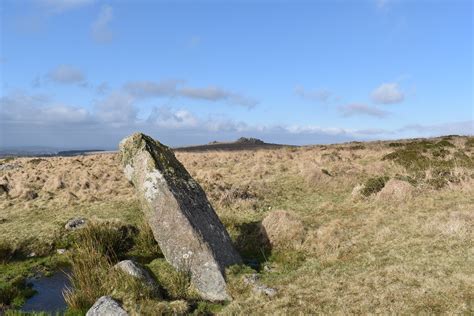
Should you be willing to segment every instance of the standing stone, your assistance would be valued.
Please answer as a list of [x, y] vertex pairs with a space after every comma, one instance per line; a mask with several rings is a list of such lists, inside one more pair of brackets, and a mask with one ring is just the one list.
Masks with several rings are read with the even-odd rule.
[[140, 133], [136, 133], [120, 142], [120, 149], [126, 177], [134, 184], [142, 204], [142, 208], [155, 237], [166, 259], [178, 270], [184, 270], [190, 273], [193, 284], [203, 298], [215, 301], [231, 299], [226, 290], [225, 273], [225, 267], [241, 263], [241, 258], [233, 246], [229, 235], [210, 204], [203, 190], [176, 158], [169, 148], [147, 136]]

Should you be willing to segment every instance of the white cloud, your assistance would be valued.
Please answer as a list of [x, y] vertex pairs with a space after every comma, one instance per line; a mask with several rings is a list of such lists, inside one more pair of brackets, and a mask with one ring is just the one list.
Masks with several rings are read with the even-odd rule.
[[317, 101], [325, 103], [328, 102], [328, 101], [331, 96], [331, 92], [325, 89], [310, 90], [306, 90], [303, 86], [296, 86], [294, 90], [294, 93], [299, 96], [303, 98], [308, 100]]
[[72, 10], [77, 9], [84, 6], [89, 5], [95, 2], [94, 0], [36, 0], [40, 7], [50, 13], [57, 14]]
[[70, 65], [60, 65], [48, 73], [47, 76], [49, 79], [58, 83], [69, 84], [85, 84], [85, 76], [80, 69], [77, 68]]
[[362, 115], [372, 116], [374, 117], [383, 118], [389, 115], [390, 113], [386, 111], [373, 107], [363, 104], [350, 104], [345, 106], [339, 107], [339, 111], [341, 112], [344, 117], [348, 117]]
[[190, 112], [186, 110], [181, 109], [175, 110], [170, 107], [162, 106], [164, 107], [154, 107], [151, 113], [146, 121], [157, 126], [162, 127], [175, 129], [180, 128], [193, 128], [199, 126], [199, 119]]
[[92, 34], [93, 39], [97, 42], [102, 43], [106, 43], [111, 42], [113, 38], [113, 34], [111, 30], [109, 25], [113, 18], [113, 8], [109, 5], [103, 5], [97, 19], [93, 23], [91, 28]]
[[55, 104], [47, 97], [43, 95], [29, 95], [22, 92], [18, 92], [9, 96], [3, 96], [0, 100], [0, 120], [5, 121], [21, 123], [47, 125], [51, 123], [69, 124], [72, 123], [83, 123], [89, 121], [90, 119], [89, 113], [84, 109], [80, 107], [76, 107], [62, 104]]
[[132, 123], [136, 121], [138, 111], [134, 104], [134, 98], [130, 95], [119, 92], [113, 92], [103, 100], [97, 103], [95, 109], [95, 114], [99, 121], [107, 123], [124, 124], [128, 124]]
[[378, 104], [391, 104], [403, 102], [405, 97], [403, 93], [397, 83], [384, 83], [381, 85], [372, 92], [371, 97], [372, 101]]
[[[241, 136], [260, 138], [268, 142], [298, 144], [332, 143], [357, 139], [362, 140], [369, 138], [431, 136], [447, 134], [474, 134], [474, 121], [455, 122], [435, 125], [426, 125], [414, 124], [391, 130], [378, 128], [366, 129], [353, 129], [307, 125], [291, 125], [249, 124], [224, 116], [201, 117], [184, 108], [164, 107], [154, 107], [149, 115], [144, 116], [135, 103], [137, 99], [133, 96], [122, 91], [114, 91], [89, 108], [82, 106], [74, 106], [56, 102], [47, 96], [30, 94], [19, 92], [0, 97], [0, 146], [44, 145], [63, 146], [115, 148], [121, 138], [137, 130], [151, 135], [170, 145], [184, 145], [204, 143], [214, 140], [234, 140]], [[356, 104], [343, 108], [350, 115], [364, 115], [381, 116], [378, 109]]]

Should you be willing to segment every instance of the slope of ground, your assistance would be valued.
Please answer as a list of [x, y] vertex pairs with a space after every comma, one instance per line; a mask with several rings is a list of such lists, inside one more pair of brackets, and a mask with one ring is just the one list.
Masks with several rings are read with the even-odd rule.
[[[235, 291], [235, 300], [219, 309], [222, 314], [301, 313], [363, 313], [372, 312], [421, 313], [472, 313], [474, 304], [474, 232], [474, 138], [451, 136], [437, 139], [389, 142], [355, 143], [328, 146], [286, 147], [264, 150], [177, 152], [177, 157], [203, 187], [246, 262], [258, 269], [263, 282], [277, 289], [278, 295], [272, 298], [246, 291]], [[4, 244], [20, 247], [26, 253], [43, 250], [45, 255], [56, 249], [55, 239], [69, 218], [78, 216], [99, 221], [112, 219], [117, 222], [136, 224], [140, 213], [131, 185], [124, 179], [116, 153], [86, 156], [58, 158], [20, 158], [0, 161], [0, 238]], [[260, 223], [264, 217], [275, 210], [285, 210], [304, 224], [304, 238], [300, 244], [277, 249], [266, 249], [260, 231]]]

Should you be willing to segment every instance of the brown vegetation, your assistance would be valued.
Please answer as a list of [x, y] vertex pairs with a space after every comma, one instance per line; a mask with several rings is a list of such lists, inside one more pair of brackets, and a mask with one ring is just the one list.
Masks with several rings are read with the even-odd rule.
[[[279, 290], [277, 296], [272, 298], [252, 293], [236, 278], [230, 277], [235, 300], [219, 309], [222, 314], [326, 313], [472, 313], [474, 304], [474, 258], [472, 254], [474, 189], [474, 161], [473, 138], [452, 136], [448, 138], [306, 147], [232, 151], [176, 152], [177, 157], [204, 189], [248, 265], [257, 270], [264, 283]], [[45, 253], [58, 247], [58, 236], [63, 236], [65, 221], [77, 215], [98, 222], [114, 221], [123, 225], [140, 225], [139, 209], [132, 188], [124, 178], [115, 153], [67, 158], [17, 158], [4, 163], [15, 167], [0, 171], [0, 182], [9, 191], [0, 195], [0, 235], [5, 244], [1, 250], [11, 257], [12, 250], [28, 252], [28, 246], [39, 250], [44, 243]], [[261, 221], [275, 210], [285, 210], [305, 228], [300, 247], [284, 247], [267, 250], [261, 236]], [[185, 275], [160, 276], [180, 286], [167, 289], [170, 299], [184, 298], [190, 301]], [[275, 220], [276, 237], [294, 236]], [[141, 247], [150, 250], [150, 235], [142, 228]], [[154, 304], [165, 304], [145, 297], [144, 311]], [[39, 194], [35, 198], [24, 196], [30, 190]], [[144, 261], [158, 255], [156, 248]], [[199, 308], [206, 310], [209, 306], [200, 302]], [[237, 269], [236, 275], [251, 272]], [[182, 299], [175, 305], [183, 307]]]

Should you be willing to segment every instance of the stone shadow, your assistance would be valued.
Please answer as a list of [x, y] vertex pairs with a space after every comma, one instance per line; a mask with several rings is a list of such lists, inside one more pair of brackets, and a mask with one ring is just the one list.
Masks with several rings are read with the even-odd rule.
[[271, 248], [267, 234], [261, 225], [261, 221], [252, 221], [254, 222], [249, 222], [238, 224], [235, 227], [238, 233], [235, 243], [236, 248], [242, 257], [245, 264], [258, 271], [260, 271], [263, 264], [268, 260], [271, 255]]

